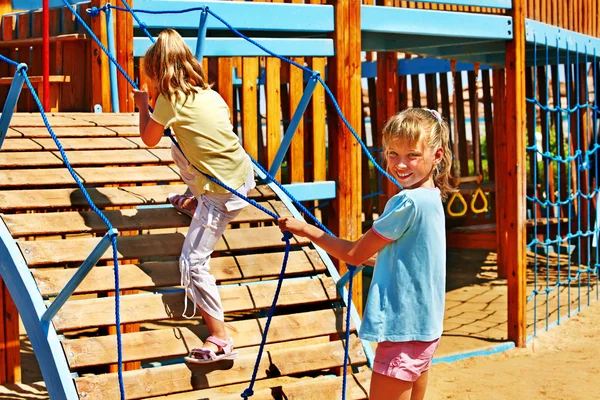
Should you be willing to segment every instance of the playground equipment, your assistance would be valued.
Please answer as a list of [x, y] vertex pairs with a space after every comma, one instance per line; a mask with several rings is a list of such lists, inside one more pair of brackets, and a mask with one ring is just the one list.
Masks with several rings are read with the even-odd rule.
[[[38, 117], [15, 115], [4, 143], [4, 176], [0, 196], [4, 220], [2, 274], [22, 315], [51, 391], [55, 397], [116, 398], [123, 390], [130, 399], [189, 392], [190, 397], [236, 398], [248, 386], [266, 322], [263, 318], [278, 286], [272, 279], [280, 273], [283, 245], [270, 216], [248, 212], [229, 230], [213, 266], [221, 282], [233, 336], [244, 355], [223, 370], [187, 369], [180, 360], [205, 334], [203, 327], [170, 320], [181, 315], [176, 258], [185, 220], [170, 208], [163, 208], [167, 192], [182, 190], [164, 147], [149, 151], [137, 139], [134, 114], [51, 114], [49, 121], [72, 154], [75, 171], [91, 189], [91, 196], [119, 232], [107, 230], [91, 212], [60, 165], [62, 156], [40, 151], [51, 145]], [[487, 176], [495, 182], [493, 204], [501, 204], [505, 212], [495, 214], [496, 225], [486, 231], [499, 253], [499, 268], [509, 279], [509, 338], [521, 347], [526, 339], [526, 200], [531, 203], [534, 237], [528, 248], [539, 265], [538, 246], [577, 244], [577, 262], [569, 256], [566, 279], [558, 261], [558, 280], [553, 279], [548, 258], [544, 269], [535, 269], [531, 300], [559, 301], [559, 318], [566, 304], [570, 314], [572, 300], [560, 302], [560, 293], [575, 286], [592, 298], [598, 267], [587, 244], [599, 229], [592, 223], [596, 186], [589, 166], [597, 161], [590, 137], [597, 132], [596, 72], [598, 40], [575, 32], [599, 36], [593, 12], [583, 13], [585, 24], [559, 21], [568, 11], [535, 13], [521, 2], [469, 0], [442, 5], [432, 1], [420, 9], [341, 2], [335, 6], [212, 2], [211, 9], [270, 49], [323, 73], [351, 126], [361, 127], [359, 52], [379, 53], [364, 64], [363, 76], [372, 80], [372, 123], [380, 127], [385, 118], [409, 103], [398, 95], [410, 74], [413, 106], [421, 105], [414, 77], [427, 73], [428, 107], [438, 109], [437, 86], [441, 86], [442, 115], [453, 120], [455, 143], [465, 151], [462, 71], [467, 71], [472, 127], [478, 119], [477, 75], [482, 75], [488, 161], [495, 160]], [[288, 68], [266, 53], [223, 33], [226, 28], [212, 20], [203, 53], [205, 66], [232, 110], [247, 151], [288, 184], [309, 181], [299, 189], [305, 200], [315, 200], [312, 181], [333, 188], [326, 180], [325, 136], [329, 133], [329, 175], [337, 180], [334, 207], [329, 223], [342, 236], [353, 238], [360, 234], [361, 181], [359, 148], [333, 113], [325, 120], [325, 92], [317, 85], [308, 107], [310, 118], [298, 121], [295, 139], [286, 138], [291, 155], [281, 156], [281, 119], [290, 124], [304, 89], [304, 72]], [[358, 370], [368, 365], [368, 348], [351, 336], [349, 364], [354, 367], [346, 390], [342, 389], [343, 343], [338, 336], [359, 326], [360, 278], [354, 280], [355, 319], [344, 321], [336, 287], [345, 281], [325, 254], [303, 242], [293, 240], [281, 298], [257, 372], [256, 396], [286, 395], [310, 398], [318, 391], [328, 398], [365, 398], [369, 372]], [[30, 63], [33, 76], [63, 76], [50, 98], [61, 109], [89, 109], [97, 103], [103, 111], [132, 111], [123, 77], [117, 76], [118, 85], [112, 85], [107, 60], [88, 33], [78, 32], [67, 38], [50, 37], [46, 42], [61, 49], [60, 69], [47, 74], [35, 71], [41, 63]], [[133, 34], [145, 26], [158, 29], [168, 23], [197, 34], [200, 10], [193, 18], [144, 15], [142, 26], [130, 14], [116, 13], [117, 25], [125, 28], [115, 38], [117, 60], [131, 76], [143, 59], [121, 61], [124, 54], [142, 55], [150, 40]], [[73, 275], [74, 268], [85, 261], [97, 244], [107, 245], [115, 239], [119, 244], [122, 276], [119, 288], [112, 277], [111, 255], [99, 250], [100, 262], [73, 293], [95, 297], [68, 300], [50, 323], [49, 305], [62, 298], [58, 295]], [[23, 14], [12, 19], [25, 22], [0, 47], [8, 58], [38, 58], [38, 39], [20, 38], [31, 16]], [[300, 215], [277, 185], [270, 182], [251, 195], [280, 215]], [[139, 1], [135, 8], [160, 10], [189, 8], [188, 2]], [[123, 328], [121, 357], [114, 328], [114, 304], [120, 297]], [[84, 4], [78, 10], [101, 38], [107, 19], [87, 16]], [[552, 125], [557, 129], [556, 143], [549, 139], [539, 148], [533, 132], [538, 124], [549, 138]], [[516, 166], [526, 166], [525, 150], [530, 154], [529, 174], [536, 173], [528, 191]], [[258, 96], [263, 86], [266, 94], [266, 130], [263, 141]], [[398, 59], [396, 51], [458, 60], [454, 62], [417, 58]], [[525, 97], [533, 115], [537, 106], [547, 122], [525, 121]], [[568, 64], [564, 71], [570, 90], [563, 91], [553, 65]], [[2, 64], [1, 71], [16, 88], [19, 79], [11, 65]], [[480, 211], [474, 199], [482, 199], [485, 182], [477, 181], [470, 208]], [[595, 97], [583, 96], [584, 76], [592, 76]], [[33, 106], [25, 91], [16, 105], [24, 111]], [[448, 72], [454, 77], [455, 101], [450, 105]], [[547, 72], [557, 77], [552, 100]], [[379, 192], [389, 195], [395, 188], [385, 182]], [[545, 166], [542, 175], [534, 162], [540, 154]], [[139, 291], [119, 297], [107, 296], [114, 291]], [[529, 17], [562, 26], [561, 30], [524, 17]], [[317, 380], [293, 380], [300, 375], [323, 377]], [[561, 120], [565, 113], [570, 134], [565, 134]], [[189, 36], [191, 49], [197, 48], [197, 38]], [[119, 165], [118, 175], [103, 167]], [[276, 159], [290, 169], [283, 175]], [[552, 314], [547, 312], [545, 328], [551, 325]], [[550, 177], [556, 168], [561, 183]], [[123, 360], [125, 372], [113, 366]], [[551, 2], [543, 2], [542, 9], [549, 11]], [[18, 48], [31, 45], [31, 54]], [[65, 16], [65, 9], [50, 16]], [[121, 374], [125, 390], [118, 387]], [[89, 54], [82, 63], [78, 54]], [[580, 229], [572, 230], [575, 218]], [[0, 127], [10, 126], [4, 118]]]

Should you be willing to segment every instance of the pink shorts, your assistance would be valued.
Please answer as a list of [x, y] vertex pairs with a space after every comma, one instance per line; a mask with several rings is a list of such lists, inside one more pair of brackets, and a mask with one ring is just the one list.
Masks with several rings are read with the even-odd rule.
[[429, 342], [414, 341], [404, 342], [382, 342], [378, 344], [376, 351], [374, 362], [373, 371], [386, 376], [406, 381], [414, 382], [420, 377], [422, 373], [426, 372], [430, 367], [433, 356], [439, 344], [440, 338]]

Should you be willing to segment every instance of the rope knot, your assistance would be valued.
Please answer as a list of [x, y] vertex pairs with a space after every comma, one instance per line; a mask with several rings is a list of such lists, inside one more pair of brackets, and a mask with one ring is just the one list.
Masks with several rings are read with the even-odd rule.
[[95, 17], [98, 16], [103, 9], [105, 7], [101, 8], [96, 7], [92, 7], [86, 10], [86, 11], [91, 17]]
[[284, 231], [283, 234], [282, 241], [286, 242], [292, 239], [293, 235], [288, 231]]
[[244, 390], [244, 391], [241, 395], [244, 399], [248, 399], [246, 398], [253, 396], [254, 393], [252, 389], [248, 388]]

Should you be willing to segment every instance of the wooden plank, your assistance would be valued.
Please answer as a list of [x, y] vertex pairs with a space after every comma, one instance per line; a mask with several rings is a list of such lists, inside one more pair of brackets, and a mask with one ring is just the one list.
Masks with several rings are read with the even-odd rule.
[[[184, 294], [180, 292], [163, 294], [141, 294], [122, 296], [120, 300], [121, 310], [121, 323], [130, 323], [177, 318], [181, 318], [184, 307]], [[95, 326], [103, 326], [114, 325], [115, 321], [114, 304], [114, 296], [94, 299], [75, 300], [65, 303], [52, 321], [58, 331], [65, 331]], [[278, 306], [305, 305], [336, 300], [337, 294], [335, 283], [329, 278], [324, 277], [301, 280], [284, 280], [278, 302]], [[278, 282], [251, 285], [218, 287], [224, 310], [228, 313], [257, 310], [270, 307]]]
[[[170, 150], [166, 149], [140, 149], [138, 150], [104, 150], [74, 151], [68, 153], [67, 157], [71, 165], [75, 167], [80, 166], [101, 166], [130, 164], [173, 164]], [[55, 167], [64, 166], [63, 159], [59, 152], [27, 152], [14, 152], [0, 153], [0, 168]]]
[[[82, 85], [81, 82], [88, 82], [92, 80], [90, 73], [92, 68], [89, 63], [91, 56], [86, 55], [91, 52], [92, 43], [89, 41], [71, 41], [63, 43], [62, 48], [62, 70], [63, 74], [71, 76], [73, 82], [63, 84], [62, 91], [62, 96], [59, 102], [59, 108], [73, 111], [90, 111], [92, 85]], [[51, 122], [53, 129], [59, 127]], [[82, 58], [86, 60], [82, 64]]]
[[258, 159], [258, 133], [259, 135], [258, 122], [259, 113], [258, 104], [258, 87], [257, 83], [258, 75], [258, 59], [255, 57], [244, 57], [242, 63], [243, 72], [242, 81], [242, 122], [243, 144], [247, 153], [256, 160]]
[[[123, 335], [122, 347], [125, 361], [140, 361], [171, 357], [180, 357], [188, 354], [191, 348], [201, 347], [203, 343], [202, 338], [208, 337], [208, 328], [204, 325], [191, 325], [179, 327], [160, 329]], [[272, 319], [267, 340], [268, 344], [345, 332], [345, 309], [329, 309], [288, 315], [276, 316]], [[63, 349], [67, 355], [67, 360], [71, 369], [109, 364], [117, 362], [117, 351], [107, 351], [107, 349], [116, 349], [116, 336], [101, 336], [100, 337], [82, 338], [62, 341]], [[229, 322], [224, 325], [228, 335], [234, 339], [235, 347], [239, 349], [260, 345], [265, 324], [267, 318], [261, 318]], [[160, 346], [149, 346], [149, 343], [160, 343]]]
[[[186, 391], [249, 381], [251, 377], [256, 359], [256, 355], [251, 354], [242, 356], [233, 363], [228, 364], [229, 368], [224, 370], [202, 365], [189, 367], [183, 364], [127, 372], [124, 377], [126, 393], [130, 399], [144, 398], [181, 391]], [[280, 375], [289, 375], [303, 372], [314, 371], [338, 367], [343, 364], [344, 352], [341, 340], [329, 343], [310, 346], [300, 349], [290, 349], [276, 350], [263, 353], [258, 369], [257, 379], [264, 379], [270, 376], [269, 372], [275, 368]], [[106, 374], [104, 375], [76, 378], [75, 382], [80, 396], [85, 392], [86, 398], [103, 399], [112, 399], [119, 396], [119, 387], [116, 374]], [[362, 364], [366, 361], [359, 339], [353, 338], [350, 344], [350, 363], [355, 364]]]
[[[305, 140], [304, 123], [304, 116], [302, 116], [293, 138], [289, 152], [289, 156], [290, 178], [291, 182], [304, 182], [305, 173], [304, 168], [304, 144]], [[303, 75], [303, 71], [295, 66], [290, 65], [289, 102], [289, 115], [293, 116], [304, 92]], [[292, 60], [301, 65], [304, 65], [304, 58], [298, 57], [293, 57]]]
[[[377, 131], [373, 133], [373, 138], [374, 146], [378, 147], [382, 145], [381, 140], [381, 132], [387, 120], [397, 113], [398, 107], [398, 75], [397, 70], [398, 60], [396, 52], [377, 52], [377, 89], [377, 104], [376, 115], [371, 118], [376, 120]], [[378, 201], [379, 207], [377, 211], [381, 213], [386, 202], [390, 198], [398, 192], [398, 187], [386, 177], [382, 177], [382, 193], [379, 197]]]
[[[5, 212], [34, 209], [52, 209], [68, 207], [89, 207], [80, 189], [44, 189], [18, 190], [0, 191], [0, 208]], [[181, 184], [177, 185], [140, 186], [132, 187], [113, 187], [87, 188], [91, 198], [98, 207], [153, 205], [166, 203], [167, 196], [171, 193], [182, 193], [187, 189], [186, 185]], [[274, 193], [265, 185], [260, 185], [249, 193], [249, 197], [255, 199], [269, 199], [275, 197]]]
[[[322, 181], [326, 180], [326, 168], [327, 164], [326, 157], [326, 139], [327, 131], [326, 124], [325, 91], [322, 85], [318, 84], [315, 88], [311, 101], [312, 122], [313, 170], [313, 177], [314, 181]], [[310, 60], [313, 71], [319, 71], [323, 77], [325, 72], [326, 59], [314, 57]]]
[[233, 105], [233, 92], [232, 59], [231, 57], [219, 57], [217, 62], [218, 64], [218, 91], [228, 106], [230, 113], [230, 122], [232, 122], [233, 114], [234, 110]]
[[[281, 60], [269, 56], [266, 60], [266, 82], [265, 86], [266, 96], [267, 128], [267, 170], [271, 165], [279, 148], [281, 141], [281, 110], [280, 87], [281, 82], [280, 78]], [[277, 181], [281, 181], [281, 169], [274, 176]]]
[[[91, 141], [90, 138], [65, 138], [60, 140], [61, 145], [65, 151], [74, 150], [108, 150], [131, 149], [150, 148], [143, 143], [140, 137], [132, 137], [128, 138], [120, 137], [109, 137], [107, 138], [95, 138]], [[32, 139], [24, 138], [6, 139], [3, 145], [3, 151], [51, 150], [58, 150], [54, 141], [50, 138], [46, 138]], [[159, 143], [153, 149], [170, 148], [170, 139], [165, 137], [161, 139]]]
[[[62, 263], [81, 262], [91, 253], [101, 238], [76, 238], [78, 239], [62, 240], [16, 241], [22, 251], [29, 266]], [[179, 256], [184, 238], [184, 232], [174, 233], [128, 236], [118, 236], [119, 259], [146, 259], [150, 257], [160, 257]], [[235, 229], [228, 229], [215, 246], [215, 251], [234, 251], [258, 249], [267, 247], [275, 249], [285, 247], [285, 243], [281, 239], [282, 235], [277, 226]], [[306, 245], [310, 243], [305, 238], [292, 238], [291, 245]], [[100, 259], [109, 261], [113, 260], [112, 249], [110, 247]], [[56, 252], [56, 248], [61, 248], [60, 252]], [[248, 238], [253, 238], [250, 242]]]
[[[495, 157], [497, 161], [495, 165], [495, 181], [497, 185], [506, 180], [507, 172], [506, 170], [507, 164], [501, 160], [505, 160], [508, 136], [506, 129], [506, 93], [505, 70], [496, 70], [492, 71], [493, 81], [494, 131], [495, 131], [494, 150]], [[504, 251], [498, 251], [498, 273], [499, 277], [505, 279], [507, 275], [507, 260], [508, 254]], [[507, 237], [497, 229], [497, 249], [507, 249]], [[496, 224], [498, 225], [501, 218], [501, 210], [496, 210]], [[500, 199], [496, 195], [496, 202], [499, 203]]]
[[[115, 12], [113, 16], [115, 20], [115, 33], [117, 56], [116, 58], [118, 63], [130, 77], [134, 78], [133, 36], [134, 38], [133, 19], [132, 13], [126, 12]], [[118, 90], [119, 100], [119, 107], [121, 112], [134, 112], [134, 104], [130, 96], [131, 90], [130, 84], [121, 73], [117, 73]], [[133, 7], [133, 2], [129, 2], [130, 6]]]
[[[342, 398], [342, 377], [319, 377], [319, 379], [296, 379], [290, 382], [285, 380], [290, 378], [281, 377], [257, 381], [254, 387], [253, 400], [270, 400], [274, 398], [301, 400], [327, 400]], [[181, 393], [153, 398], [156, 400], [195, 400], [199, 399], [208, 400], [237, 400], [248, 384], [238, 384], [210, 389]], [[347, 399], [356, 400], [363, 400], [368, 398], [371, 375], [371, 371], [365, 371], [357, 374], [348, 374], [347, 381]]]
[[456, 115], [454, 116], [455, 120], [456, 136], [458, 144], [458, 153], [453, 153], [455, 158], [457, 154], [459, 158], [460, 172], [454, 176], [469, 176], [469, 160], [467, 148], [466, 130], [466, 126], [464, 110], [464, 101], [463, 92], [462, 73], [457, 71], [454, 75], [455, 93], [455, 105]]
[[[282, 252], [214, 257], [210, 260], [211, 272], [218, 282], [235, 280], [276, 277], [280, 272], [284, 256]], [[122, 290], [166, 287], [180, 285], [180, 273], [177, 260], [176, 261], [152, 262], [120, 265], [120, 286]], [[76, 269], [38, 268], [31, 271], [43, 296], [57, 295], [75, 273]], [[325, 272], [325, 266], [315, 250], [304, 249], [290, 252], [285, 276], [313, 273], [312, 274]], [[114, 268], [110, 266], [96, 266], [76, 289], [75, 294], [102, 292], [114, 290]]]
[[[76, 168], [75, 171], [83, 183], [89, 185], [128, 183], [161, 182], [178, 182], [182, 180], [174, 167], [166, 166], [144, 166], [140, 167], [120, 167], [116, 168], [88, 167]], [[25, 170], [20, 170], [10, 169], [0, 170], [0, 187], [22, 188], [35, 186], [39, 187], [46, 186], [74, 186], [75, 182], [69, 172], [66, 168], [46, 168], [48, 169]]]
[[[52, 83], [67, 83], [71, 81], [71, 77], [63, 75], [51, 75], [48, 80]], [[34, 87], [34, 88], [43, 82], [43, 76], [27, 76]], [[14, 77], [0, 77], [0, 85], [11, 85], [13, 81]], [[28, 86], [24, 86], [23, 89], [28, 90]]]
[[[90, 61], [91, 69], [91, 93], [92, 107], [97, 104], [101, 105], [103, 111], [108, 112], [111, 108], [110, 98], [109, 59], [94, 40], [91, 44], [91, 57]], [[107, 43], [106, 35], [107, 31], [105, 18], [92, 18], [90, 27], [96, 36], [103, 43]], [[99, 8], [103, 6], [102, 0], [91, 0], [90, 6]], [[91, 109], [87, 111], [93, 111]]]
[[472, 148], [474, 164], [474, 175], [479, 176], [482, 172], [481, 148], [480, 143], [479, 114], [479, 91], [477, 81], [477, 75], [479, 71], [468, 71], [468, 85], [469, 99], [472, 140]]
[[[64, 212], [3, 215], [2, 217], [13, 237], [63, 234], [72, 233], [101, 233], [106, 231], [106, 225], [94, 211], [85, 211], [83, 212]], [[161, 229], [166, 228], [178, 228], [190, 226], [190, 217], [170, 207], [166, 208], [161, 207], [153, 209], [136, 209], [108, 210], [103, 213], [114, 227], [120, 231]], [[273, 221], [272, 217], [253, 206], [246, 206], [232, 223], [239, 223]], [[281, 202], [271, 203], [267, 202], [259, 202], [262, 206], [276, 214], [283, 211], [284, 216], [291, 216]]]
[[487, 179], [493, 180], [495, 176], [495, 160], [496, 158], [494, 152], [494, 116], [492, 112], [492, 97], [490, 75], [492, 71], [482, 70], [483, 103], [484, 107], [485, 131], [486, 144], [487, 172]]
[[0, 384], [8, 383], [7, 378], [7, 366], [6, 353], [7, 345], [5, 331], [5, 327], [7, 319], [4, 309], [4, 292], [9, 290], [8, 289], [0, 276], [0, 315], [3, 325], [0, 329]]
[[524, 0], [514, 0], [512, 8], [514, 40], [507, 42], [506, 55], [507, 76], [506, 89], [507, 125], [506, 136], [508, 137], [504, 161], [508, 174], [496, 183], [505, 189], [497, 192], [498, 203], [504, 205], [497, 225], [501, 235], [505, 235], [507, 247], [498, 249], [507, 252], [508, 290], [508, 338], [515, 343], [517, 347], [524, 347], [526, 343], [526, 258], [525, 218], [524, 211], [526, 207], [524, 174], [525, 162], [525, 79], [525, 37]]
[[5, 347], [4, 351], [5, 357], [4, 361], [6, 364], [6, 382], [11, 383], [21, 382], [21, 368], [20, 345], [19, 320], [19, 314], [16, 306], [5, 284], [2, 281], [3, 309], [4, 341], [0, 345]]
[[[328, 70], [331, 89], [349, 123], [360, 137], [361, 115], [361, 102], [356, 100], [361, 97], [361, 36], [359, 28], [361, 19], [361, 0], [350, 0], [348, 1], [335, 1], [334, 6], [334, 14], [336, 29], [333, 36], [336, 57], [331, 58]], [[329, 168], [330, 176], [338, 178], [337, 197], [332, 203], [334, 211], [331, 220], [331, 230], [340, 237], [349, 240], [356, 240], [362, 235], [361, 156], [361, 149], [354, 137], [348, 133], [339, 116], [333, 115], [328, 119], [329, 143], [335, 143], [329, 150]], [[362, 277], [359, 273], [354, 279], [353, 300], [359, 314], [362, 314]], [[339, 263], [340, 273], [345, 273], [347, 269], [346, 263]]]
[[[53, 131], [58, 138], [69, 137], [87, 137], [91, 138], [102, 137], [114, 137], [118, 136], [125, 137], [139, 137], [139, 129], [137, 126], [111, 127], [89, 126], [83, 127], [53, 127]], [[48, 131], [45, 127], [16, 127], [9, 130], [13, 132], [14, 137], [18, 137], [17, 134], [21, 137], [30, 138], [49, 138], [51, 137]]]

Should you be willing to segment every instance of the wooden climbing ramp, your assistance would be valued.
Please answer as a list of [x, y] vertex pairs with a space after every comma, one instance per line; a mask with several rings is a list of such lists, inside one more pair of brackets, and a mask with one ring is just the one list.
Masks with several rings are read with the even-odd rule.
[[[186, 189], [170, 157], [170, 139], [164, 138], [155, 148], [147, 148], [139, 138], [136, 114], [77, 114], [49, 114], [49, 120], [71, 163], [95, 203], [118, 230], [118, 252], [120, 272], [123, 373], [126, 398], [205, 399], [238, 399], [250, 380], [283, 260], [285, 244], [273, 218], [249, 205], [227, 229], [211, 260], [211, 269], [217, 280], [226, 314], [226, 326], [241, 355], [237, 360], [198, 366], [186, 365], [183, 360], [191, 348], [200, 346], [209, 333], [200, 318], [182, 319], [183, 295], [177, 261], [190, 219], [179, 213], [165, 201], [169, 193], [183, 193]], [[120, 397], [117, 375], [117, 344], [115, 332], [115, 281], [110, 247], [46, 328], [39, 319], [108, 230], [106, 226], [91, 209], [69, 173], [39, 114], [15, 114], [0, 153], [1, 272], [23, 319], [52, 398], [115, 399]], [[344, 350], [345, 308], [339, 297], [330, 259], [303, 238], [293, 238], [287, 271], [260, 365], [252, 399], [341, 399]], [[352, 321], [347, 399], [366, 399], [369, 385], [368, 352], [356, 335], [357, 320]], [[273, 185], [259, 184], [249, 196], [280, 216], [299, 214]]]

